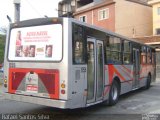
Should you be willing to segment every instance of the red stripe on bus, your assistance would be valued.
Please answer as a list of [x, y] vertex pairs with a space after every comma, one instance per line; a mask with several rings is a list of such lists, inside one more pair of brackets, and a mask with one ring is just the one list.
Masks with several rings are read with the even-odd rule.
[[127, 66], [123, 65], [122, 66], [126, 71], [132, 75], [133, 75], [134, 72], [126, 67]]
[[[130, 80], [134, 79], [132, 78], [132, 74], [128, 71], [127, 72], [125, 68], [125, 71], [123, 68], [125, 67], [121, 66], [124, 67], [120, 69], [126, 74], [126, 76], [130, 78]], [[131, 70], [130, 69], [130, 71], [131, 71]], [[125, 78], [125, 80], [126, 80], [126, 79]]]
[[111, 85], [114, 75], [115, 72], [119, 78], [124, 81], [125, 81], [125, 78], [121, 75], [122, 74], [118, 72], [118, 70], [113, 66], [115, 65], [108, 65], [109, 69], [109, 82]]

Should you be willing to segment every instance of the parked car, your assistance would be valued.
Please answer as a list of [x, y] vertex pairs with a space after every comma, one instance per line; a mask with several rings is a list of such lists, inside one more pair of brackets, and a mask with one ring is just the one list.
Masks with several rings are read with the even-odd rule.
[[3, 70], [4, 70], [2, 66], [0, 69], [0, 73], [1, 71], [3, 74]]
[[4, 69], [3, 68], [3, 64], [0, 64], [0, 72], [2, 72], [3, 74]]

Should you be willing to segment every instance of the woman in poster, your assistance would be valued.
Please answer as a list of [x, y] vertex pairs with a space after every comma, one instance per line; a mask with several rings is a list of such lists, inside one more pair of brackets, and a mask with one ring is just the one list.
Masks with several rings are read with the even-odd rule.
[[46, 50], [45, 54], [47, 54], [44, 56], [48, 57], [52, 57], [52, 45], [46, 45]]
[[16, 46], [16, 52], [15, 56], [18, 57], [22, 57], [22, 46]]
[[35, 45], [31, 45], [30, 48], [30, 52], [29, 57], [35, 57]]
[[19, 31], [17, 32], [16, 41], [16, 46], [20, 46], [21, 44], [21, 31]]
[[25, 57], [29, 57], [29, 46], [25, 45], [27, 46], [23, 46], [23, 51], [22, 56]]

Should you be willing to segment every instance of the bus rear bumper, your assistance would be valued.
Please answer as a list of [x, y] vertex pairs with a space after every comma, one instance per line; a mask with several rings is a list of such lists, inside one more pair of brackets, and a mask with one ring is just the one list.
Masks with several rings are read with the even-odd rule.
[[19, 95], [15, 94], [4, 93], [4, 95], [5, 99], [18, 101], [23, 102], [36, 104], [48, 106], [53, 107], [60, 108], [64, 109], [69, 108], [69, 103], [66, 101], [60, 100], [56, 100], [45, 98], [36, 97], [32, 96]]

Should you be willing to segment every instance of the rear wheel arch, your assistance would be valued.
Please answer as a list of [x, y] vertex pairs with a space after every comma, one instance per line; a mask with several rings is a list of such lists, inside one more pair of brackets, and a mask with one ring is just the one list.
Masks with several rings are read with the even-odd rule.
[[112, 85], [115, 80], [118, 84], [119, 86], [120, 91], [121, 89], [121, 83], [119, 77], [116, 76], [116, 78], [115, 76], [112, 82]]
[[118, 102], [120, 94], [121, 85], [120, 84], [120, 79], [117, 77], [115, 77], [112, 82], [110, 89], [109, 96], [109, 105], [114, 105]]

